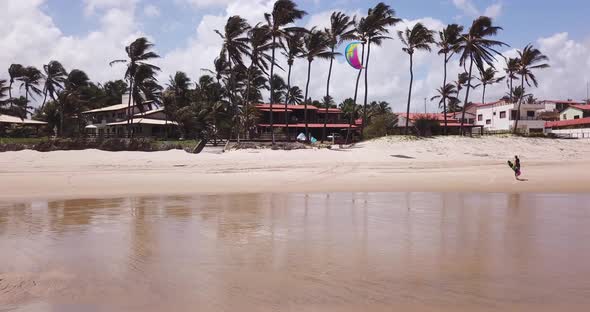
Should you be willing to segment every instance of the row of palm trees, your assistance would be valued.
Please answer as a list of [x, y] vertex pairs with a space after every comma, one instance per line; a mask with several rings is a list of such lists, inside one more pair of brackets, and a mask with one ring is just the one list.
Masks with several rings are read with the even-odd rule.
[[[327, 59], [330, 63], [326, 83], [326, 94], [319, 104], [327, 109], [334, 105], [331, 95], [330, 84], [334, 62], [338, 49], [343, 42], [355, 40], [361, 43], [361, 61], [363, 68], [358, 71], [352, 103], [357, 104], [359, 83], [364, 70], [364, 98], [361, 110], [364, 129], [367, 125], [368, 117], [369, 80], [368, 73], [372, 48], [379, 47], [387, 40], [392, 40], [390, 33], [393, 27], [402, 21], [388, 4], [380, 3], [368, 10], [364, 17], [352, 17], [340, 12], [334, 12], [330, 17], [330, 25], [324, 29], [316, 27], [309, 29], [293, 26], [307, 14], [291, 0], [277, 0], [271, 12], [264, 14], [264, 22], [251, 26], [241, 16], [230, 16], [222, 30], [214, 30], [223, 41], [219, 57], [214, 60], [214, 69], [203, 69], [214, 75], [201, 77], [192, 90], [190, 79], [182, 71], [176, 74], [166, 88], [160, 86], [156, 78], [161, 69], [151, 63], [159, 57], [153, 50], [154, 45], [145, 38], [139, 38], [125, 48], [126, 58], [112, 61], [111, 65], [122, 63], [127, 66], [124, 78], [129, 96], [128, 109], [131, 117], [132, 101], [152, 101], [164, 106], [172, 118], [201, 115], [209, 115], [212, 111], [222, 111], [231, 126], [230, 134], [238, 138], [247, 131], [253, 119], [255, 103], [262, 102], [262, 90], [269, 90], [271, 104], [283, 102], [286, 116], [289, 104], [303, 103], [305, 107], [305, 132], [309, 138], [307, 107], [311, 102], [309, 91], [314, 61]], [[530, 45], [518, 53], [518, 58], [507, 59], [506, 77], [497, 77], [497, 61], [504, 56], [497, 49], [508, 45], [492, 38], [503, 28], [496, 26], [489, 17], [479, 17], [468, 29], [456, 24], [448, 25], [437, 34], [419, 22], [397, 34], [409, 58], [410, 78], [406, 112], [410, 112], [414, 78], [413, 67], [415, 52], [430, 52], [435, 46], [443, 59], [443, 82], [432, 100], [438, 99], [445, 117], [445, 133], [447, 126], [447, 112], [462, 111], [461, 128], [463, 133], [466, 109], [472, 89], [483, 86], [482, 102], [485, 102], [486, 88], [505, 79], [509, 88], [508, 99], [521, 105], [526, 95], [525, 86], [538, 86], [535, 70], [548, 67], [546, 56]], [[62, 107], [66, 102], [59, 99], [75, 95], [76, 87], [89, 85], [89, 79], [82, 71], [73, 70], [69, 74], [59, 62], [53, 61], [45, 65], [42, 72], [34, 68], [14, 65], [9, 69], [10, 81], [8, 88], [10, 106], [17, 102], [11, 94], [13, 83], [20, 82], [25, 91], [25, 103], [29, 104], [29, 96], [44, 94], [41, 112], [49, 98]], [[292, 69], [298, 59], [307, 61], [307, 78], [304, 90], [292, 85], [291, 76]], [[457, 57], [462, 70], [456, 81], [448, 82], [448, 65]], [[274, 128], [273, 111], [277, 106], [271, 105], [270, 123], [274, 141]], [[286, 64], [279, 64], [277, 50], [286, 58]], [[276, 73], [277, 69], [287, 73], [286, 81]], [[61, 124], [63, 127], [65, 106], [61, 108]], [[81, 83], [73, 80], [79, 75], [85, 76]], [[520, 87], [514, 88], [512, 83], [520, 78]], [[464, 90], [464, 101], [459, 100], [459, 93]], [[326, 139], [326, 123], [321, 139]], [[128, 127], [132, 126], [133, 120], [130, 116]], [[479, 77], [473, 74], [479, 71]]]
[[[301, 58], [307, 61], [307, 77], [304, 96], [305, 112], [309, 101], [309, 87], [312, 77], [312, 65], [314, 61], [324, 59], [330, 61], [326, 83], [326, 97], [330, 97], [330, 83], [334, 60], [338, 54], [337, 49], [344, 41], [359, 40], [362, 46], [361, 56], [363, 68], [358, 72], [353, 100], [357, 104], [358, 87], [363, 70], [364, 72], [365, 91], [363, 104], [365, 113], [369, 94], [368, 73], [371, 51], [371, 47], [380, 46], [384, 41], [394, 39], [389, 36], [390, 29], [402, 21], [395, 16], [395, 12], [388, 4], [380, 3], [368, 10], [367, 15], [360, 18], [348, 16], [341, 12], [334, 12], [330, 18], [330, 26], [324, 29], [314, 27], [308, 30], [291, 26], [306, 14], [292, 0], [277, 0], [271, 13], [265, 14], [266, 23], [250, 27], [246, 20], [237, 15], [229, 18], [223, 32], [217, 31], [224, 41], [219, 58], [230, 67], [229, 87], [233, 94], [236, 87], [232, 66], [237, 67], [243, 66], [245, 58], [250, 58], [250, 64], [248, 68], [247, 87], [250, 88], [250, 79], [256, 75], [251, 72], [261, 72], [274, 80], [276, 67], [283, 69], [277, 62], [275, 50], [282, 49], [287, 63], [287, 91], [284, 110], [286, 115], [290, 96], [291, 80], [291, 71], [296, 59]], [[430, 30], [421, 23], [417, 23], [412, 27], [398, 32], [398, 36], [403, 45], [403, 51], [409, 55], [410, 67], [410, 85], [408, 90], [407, 111], [408, 115], [411, 108], [412, 90], [414, 78], [413, 61], [414, 54], [419, 51], [430, 52], [434, 46], [443, 58], [444, 75], [442, 85], [433, 99], [439, 99], [445, 118], [445, 134], [447, 127], [447, 111], [456, 112], [460, 107], [462, 114], [460, 132], [464, 132], [465, 111], [473, 89], [483, 85], [482, 102], [485, 102], [486, 89], [491, 85], [501, 82], [506, 77], [497, 77], [498, 72], [495, 67], [500, 58], [504, 58], [498, 49], [508, 45], [503, 42], [492, 39], [503, 29], [493, 24], [492, 18], [483, 16], [473, 21], [472, 25], [467, 29], [457, 24], [448, 25], [435, 36], [435, 32]], [[507, 80], [510, 100], [521, 104], [524, 99], [524, 92], [520, 92], [521, 96], [515, 98], [516, 90], [512, 87], [513, 80], [520, 78], [521, 84], [520, 89], [524, 90], [525, 86], [538, 85], [534, 75], [535, 70], [548, 67], [544, 62], [548, 59], [536, 49], [529, 45], [523, 51], [519, 51], [519, 58], [507, 60]], [[463, 71], [455, 82], [448, 83], [448, 66], [456, 55]], [[237, 111], [245, 102], [246, 106], [252, 99], [248, 97], [243, 100], [231, 95], [230, 100]], [[276, 103], [275, 85], [270, 83], [270, 103]], [[271, 130], [274, 142], [273, 116], [271, 107]], [[458, 100], [459, 92], [464, 89], [464, 101]], [[367, 116], [363, 115], [363, 127], [366, 127]], [[308, 134], [307, 119], [306, 115], [306, 134]], [[474, 75], [475, 71], [479, 72], [479, 78]], [[324, 124], [323, 140], [326, 133]], [[406, 123], [406, 133], [410, 130]]]

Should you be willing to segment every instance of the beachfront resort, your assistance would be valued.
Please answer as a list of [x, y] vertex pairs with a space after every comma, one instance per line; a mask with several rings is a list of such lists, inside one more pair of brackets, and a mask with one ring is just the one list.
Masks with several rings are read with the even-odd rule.
[[0, 311], [31, 312], [62, 311], [209, 311], [386, 312], [590, 311], [590, 161], [590, 45], [587, 39], [588, 1], [423, 0], [419, 1], [191, 0], [54, 1], [50, 0], [3, 0], [0, 6], [0, 218]]

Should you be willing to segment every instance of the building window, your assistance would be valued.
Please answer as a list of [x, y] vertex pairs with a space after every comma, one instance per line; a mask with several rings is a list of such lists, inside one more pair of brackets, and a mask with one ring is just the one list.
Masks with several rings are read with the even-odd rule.
[[470, 118], [469, 120], [468, 118], [468, 122], [469, 124], [473, 124], [475, 122], [474, 118]]
[[581, 117], [579, 115], [575, 115], [574, 118], [574, 119], [578, 119]]
[[496, 112], [493, 112], [493, 116], [496, 116]]
[[568, 115], [564, 114], [563, 113], [562, 120], [567, 120], [567, 116]]
[[501, 111], [500, 114], [500, 119], [505, 119], [506, 117], [506, 111]]
[[535, 117], [535, 111], [527, 111], [527, 117]]
[[510, 120], [517, 120], [518, 116], [517, 115], [517, 111], [513, 110], [511, 110], [511, 115]]
[[491, 119], [487, 119], [486, 121], [486, 125], [490, 125], [491, 123]]
[[479, 120], [477, 121], [482, 121], [483, 119], [483, 115], [481, 114], [479, 114], [477, 118]]

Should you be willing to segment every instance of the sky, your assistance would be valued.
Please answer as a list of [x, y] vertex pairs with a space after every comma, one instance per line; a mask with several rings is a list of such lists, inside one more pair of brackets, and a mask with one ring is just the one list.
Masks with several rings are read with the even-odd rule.
[[[111, 60], [125, 58], [124, 47], [138, 37], [147, 36], [155, 45], [155, 51], [163, 57], [155, 62], [163, 69], [158, 79], [165, 85], [170, 75], [177, 71], [184, 71], [194, 80], [204, 73], [202, 68], [212, 68], [212, 61], [220, 53], [221, 41], [213, 29], [222, 29], [229, 16], [241, 15], [253, 25], [262, 21], [264, 12], [270, 12], [274, 1], [270, 0], [2, 0], [0, 17], [0, 79], [8, 79], [7, 68], [13, 63], [40, 67], [52, 60], [58, 60], [69, 70], [77, 68], [86, 71], [94, 82], [101, 82], [123, 78], [123, 65], [108, 66]], [[405, 110], [409, 81], [409, 57], [403, 51], [396, 32], [419, 22], [436, 31], [448, 24], [457, 23], [467, 26], [478, 16], [487, 15], [494, 18], [494, 23], [504, 28], [496, 38], [510, 45], [500, 50], [507, 56], [516, 56], [516, 51], [531, 43], [549, 57], [551, 68], [538, 72], [539, 87], [526, 90], [540, 99], [571, 99], [580, 100], [586, 98], [587, 83], [590, 79], [590, 29], [587, 25], [587, 13], [590, 9], [590, 2], [578, 0], [386, 0], [403, 22], [390, 29], [393, 39], [372, 50], [369, 66], [369, 100], [387, 101], [397, 113]], [[424, 111], [426, 98], [426, 111], [436, 111], [438, 104], [429, 100], [443, 81], [443, 60], [435, 53], [418, 52], [415, 57], [415, 77], [411, 111]], [[365, 0], [295, 0], [299, 7], [309, 13], [298, 25], [308, 27], [316, 26], [327, 27], [332, 11], [341, 11], [351, 15], [361, 16], [379, 1]], [[337, 102], [353, 96], [356, 73], [341, 57], [335, 60], [331, 94]], [[309, 97], [320, 99], [325, 95], [328, 62], [322, 60], [313, 63]], [[304, 88], [307, 64], [300, 59], [295, 64], [293, 71], [294, 84]], [[487, 88], [486, 100], [496, 100], [507, 92], [505, 83]], [[450, 77], [454, 80], [460, 69], [455, 59], [450, 65]], [[471, 100], [479, 103], [482, 95], [481, 88], [474, 91]], [[498, 69], [503, 69], [503, 62], [499, 58]]]

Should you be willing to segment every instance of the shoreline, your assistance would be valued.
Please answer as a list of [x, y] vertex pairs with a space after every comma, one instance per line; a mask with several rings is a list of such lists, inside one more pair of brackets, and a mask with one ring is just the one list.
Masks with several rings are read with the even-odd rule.
[[[286, 151], [259, 150], [235, 151], [222, 154], [206, 154], [194, 155], [179, 151], [145, 153], [139, 152], [104, 152], [93, 150], [43, 153], [28, 151], [0, 153], [0, 201], [13, 201], [80, 198], [107, 198], [117, 197], [263, 193], [356, 193], [375, 192], [508, 193], [590, 193], [590, 164], [585, 159], [590, 153], [590, 141], [544, 141], [553, 146], [540, 146], [539, 141], [528, 139], [467, 139], [447, 138], [408, 142], [395, 140], [364, 143], [356, 148], [344, 150], [308, 150]], [[514, 152], [522, 156], [524, 182], [517, 181], [505, 162]], [[444, 146], [453, 143], [449, 150]]]

